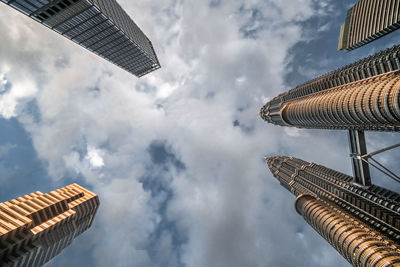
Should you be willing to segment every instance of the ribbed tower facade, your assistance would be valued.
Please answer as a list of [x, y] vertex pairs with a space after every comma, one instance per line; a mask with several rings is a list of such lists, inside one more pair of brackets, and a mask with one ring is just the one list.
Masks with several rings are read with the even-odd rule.
[[354, 266], [400, 266], [400, 248], [399, 244], [400, 238], [400, 195], [386, 189], [373, 185], [366, 187], [362, 187], [352, 182], [353, 178], [322, 166], [291, 157], [269, 157], [266, 162], [275, 177], [280, 181], [281, 185], [294, 194], [297, 198], [295, 204], [296, 209], [312, 227]]
[[347, 50], [352, 50], [364, 45], [381, 37], [399, 28], [400, 26], [400, 3], [396, 0], [360, 0], [348, 11], [345, 22], [341, 27], [340, 32], [338, 48], [340, 50], [346, 49]]
[[1, 266], [41, 266], [57, 255], [72, 242], [74, 238], [81, 234], [91, 226], [99, 204], [98, 196], [82, 187], [76, 184], [72, 184], [63, 188], [44, 194], [40, 192], [32, 193], [0, 204], [0, 260]]
[[327, 202], [313, 195], [301, 195], [296, 199], [295, 206], [298, 213], [303, 216], [306, 221], [341, 254], [354, 266], [372, 266], [376, 267], [391, 266], [400, 266], [400, 246], [380, 233], [342, 209], [337, 206]]
[[260, 115], [265, 121], [282, 126], [291, 126], [301, 128], [369, 130], [388, 131], [400, 131], [400, 125], [400, 53], [400, 46], [396, 46], [327, 74], [300, 85], [276, 97], [267, 103], [260, 111]]
[[0, 0], [3, 2], [51, 29], [98, 55], [131, 73], [140, 77], [161, 67], [157, 57], [152, 44], [147, 37], [115, 0], [4, 0]]

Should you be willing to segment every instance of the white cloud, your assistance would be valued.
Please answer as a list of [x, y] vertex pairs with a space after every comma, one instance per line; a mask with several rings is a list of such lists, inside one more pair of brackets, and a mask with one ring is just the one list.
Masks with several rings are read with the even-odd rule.
[[[20, 102], [32, 97], [36, 94], [37, 88], [33, 82], [32, 84], [32, 80], [19, 80], [14, 82], [11, 90], [10, 91], [0, 95], [0, 115], [7, 119], [16, 116], [16, 112], [17, 106]], [[5, 84], [3, 79], [4, 86]]]
[[293, 137], [300, 137], [301, 135], [301, 130], [300, 130], [296, 128], [285, 128], [285, 130], [284, 130], [287, 135]]
[[104, 166], [104, 161], [101, 155], [105, 153], [101, 150], [91, 146], [88, 146], [87, 150], [87, 154], [85, 158], [87, 160], [88, 160], [92, 168], [100, 168]]
[[4, 73], [0, 73], [0, 93], [5, 90], [5, 87], [8, 81], [7, 80]]

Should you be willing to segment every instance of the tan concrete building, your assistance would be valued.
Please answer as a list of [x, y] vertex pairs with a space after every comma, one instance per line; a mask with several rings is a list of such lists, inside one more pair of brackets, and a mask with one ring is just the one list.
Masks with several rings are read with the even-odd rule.
[[57, 255], [66, 247], [71, 243], [73, 239], [85, 231], [91, 226], [99, 204], [99, 199], [97, 195], [76, 184], [72, 184], [63, 188], [44, 194], [40, 192], [35, 192], [0, 204], [0, 266], [41, 266]]
[[348, 11], [345, 23], [341, 26], [338, 47], [339, 50], [353, 50], [379, 38], [399, 28], [400, 26], [400, 1], [396, 0], [361, 0]]

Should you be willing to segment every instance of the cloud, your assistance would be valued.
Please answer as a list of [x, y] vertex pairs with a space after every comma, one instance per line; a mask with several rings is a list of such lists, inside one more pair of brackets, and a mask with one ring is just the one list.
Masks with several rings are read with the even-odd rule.
[[94, 257], [96, 266], [132, 266], [133, 263], [137, 266], [147, 266], [151, 265], [151, 260], [148, 256], [147, 251], [143, 248], [147, 240], [148, 236], [153, 230], [157, 221], [157, 215], [152, 212], [148, 205], [150, 195], [142, 190], [141, 186], [134, 178], [136, 177], [131, 177], [131, 179], [121, 179], [115, 178], [105, 186], [100, 186], [96, 187], [98, 194], [102, 196], [100, 209], [97, 216], [97, 220], [100, 221], [100, 227], [97, 228], [97, 234], [103, 238], [94, 248]]
[[[0, 115], [7, 119], [11, 118], [16, 116], [17, 105], [27, 99], [32, 97], [36, 94], [37, 90], [36, 86], [29, 80], [18, 80], [13, 83], [11, 90], [0, 95]], [[7, 81], [3, 77], [0, 89], [2, 89], [1, 92], [6, 90]]]
[[2, 93], [6, 90], [6, 86], [8, 82], [6, 78], [4, 73], [0, 73], [0, 93]]
[[104, 166], [104, 161], [101, 155], [104, 153], [102, 150], [97, 149], [94, 147], [88, 146], [87, 151], [88, 149], [85, 159], [88, 160], [92, 168], [100, 168]]

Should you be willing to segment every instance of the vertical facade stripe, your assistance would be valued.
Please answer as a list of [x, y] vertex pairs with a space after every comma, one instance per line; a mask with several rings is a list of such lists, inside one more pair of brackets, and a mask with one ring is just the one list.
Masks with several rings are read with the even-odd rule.
[[341, 27], [338, 47], [340, 51], [344, 49], [348, 50], [352, 50], [357, 48], [383, 36], [399, 28], [400, 27], [399, 8], [399, 0], [361, 0], [353, 6], [350, 19], [346, 19], [345, 23]]
[[397, 266], [400, 261], [400, 248], [398, 244], [384, 235], [372, 228], [338, 206], [328, 201], [324, 201], [312, 194], [303, 194], [298, 196], [295, 203], [295, 207], [298, 213], [325, 239], [347, 260], [354, 266], [364, 267], [377, 266]]

